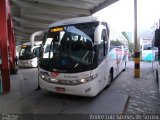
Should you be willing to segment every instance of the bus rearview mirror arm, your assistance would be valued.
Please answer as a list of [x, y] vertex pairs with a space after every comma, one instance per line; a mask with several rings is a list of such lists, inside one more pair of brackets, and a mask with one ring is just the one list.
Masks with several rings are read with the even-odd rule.
[[44, 31], [39, 31], [35, 32], [31, 35], [30, 39], [31, 49], [34, 45], [35, 37], [38, 36], [42, 35], [43, 33], [44, 35]]

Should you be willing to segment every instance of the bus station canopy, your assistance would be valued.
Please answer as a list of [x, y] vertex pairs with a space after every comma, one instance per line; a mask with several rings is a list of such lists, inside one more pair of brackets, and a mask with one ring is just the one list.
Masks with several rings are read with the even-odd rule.
[[50, 24], [56, 21], [68, 18], [78, 17], [83, 16], [87, 16], [91, 15], [100, 10], [118, 1], [119, 0], [10, 0], [11, 2], [11, 10], [14, 27], [15, 35], [17, 43], [18, 42], [25, 42], [29, 41], [30, 37], [31, 34], [36, 31], [43, 30]]

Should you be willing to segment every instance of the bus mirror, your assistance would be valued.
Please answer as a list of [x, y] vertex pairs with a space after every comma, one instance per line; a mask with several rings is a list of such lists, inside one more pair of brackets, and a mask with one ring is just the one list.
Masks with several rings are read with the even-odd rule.
[[156, 29], [155, 31], [154, 40], [154, 46], [156, 47], [160, 47], [160, 29]]
[[101, 42], [101, 40], [102, 30], [107, 28], [104, 27], [106, 26], [101, 25], [97, 26], [97, 28], [95, 30], [94, 41], [95, 39], [94, 43], [96, 44], [100, 44]]
[[[44, 36], [44, 31], [38, 31], [34, 33], [33, 33], [30, 38], [31, 48], [34, 46], [35, 37], [40, 36]], [[42, 41], [41, 39], [40, 41]]]

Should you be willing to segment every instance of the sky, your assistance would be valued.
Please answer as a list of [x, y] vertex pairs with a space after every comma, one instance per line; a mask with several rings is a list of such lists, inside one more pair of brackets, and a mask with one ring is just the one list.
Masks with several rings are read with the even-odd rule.
[[[122, 31], [133, 31], [134, 27], [133, 28], [134, 24], [134, 0], [121, 0], [104, 9], [100, 11], [93, 15], [105, 18], [108, 23], [113, 26]], [[158, 22], [158, 21], [160, 17], [160, 0], [137, 0], [138, 21], [138, 30], [139, 32], [149, 30], [153, 30], [153, 27], [154, 23]]]

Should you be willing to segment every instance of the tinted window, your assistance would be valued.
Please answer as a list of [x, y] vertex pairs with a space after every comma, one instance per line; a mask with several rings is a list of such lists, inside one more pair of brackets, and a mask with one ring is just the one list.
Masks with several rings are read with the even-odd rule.
[[87, 69], [87, 66], [91, 66], [92, 65], [94, 61], [93, 60], [95, 53], [94, 55], [95, 52], [93, 48], [94, 46], [94, 31], [98, 24], [98, 22], [94, 23], [88, 23], [78, 24], [66, 26], [54, 27], [49, 29], [46, 35], [46, 41], [44, 46], [44, 50], [43, 57], [40, 61], [40, 67], [43, 67], [43, 69], [48, 69], [48, 66], [50, 66], [49, 69], [54, 70], [52, 69], [65, 70], [78, 70]]

